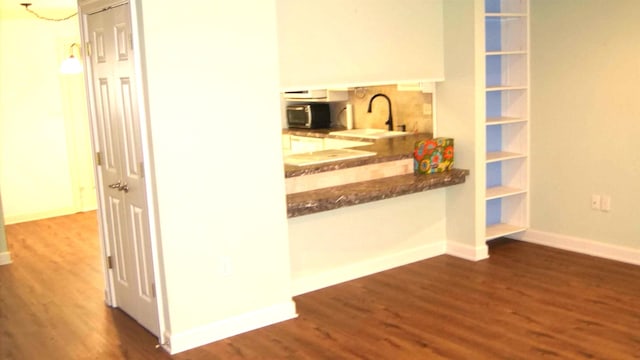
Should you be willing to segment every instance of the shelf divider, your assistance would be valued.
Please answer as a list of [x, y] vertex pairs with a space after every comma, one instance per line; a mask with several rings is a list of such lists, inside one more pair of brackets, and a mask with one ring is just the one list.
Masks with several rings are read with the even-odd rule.
[[491, 117], [486, 119], [486, 125], [490, 126], [491, 125], [498, 125], [514, 123], [523, 122], [528, 121], [524, 118], [520, 117], [513, 117], [503, 116], [501, 117]]
[[525, 189], [518, 188], [505, 186], [496, 186], [494, 187], [490, 187], [486, 189], [485, 196], [486, 200], [490, 200], [510, 196], [526, 193]]
[[524, 231], [527, 229], [526, 227], [515, 225], [503, 223], [498, 224], [490, 225], [486, 227], [485, 236], [485, 240], [489, 240], [513, 234]]
[[487, 163], [500, 161], [521, 158], [523, 158], [527, 156], [526, 154], [511, 152], [502, 151], [499, 151], [495, 152], [488, 152], [486, 156], [486, 161]]

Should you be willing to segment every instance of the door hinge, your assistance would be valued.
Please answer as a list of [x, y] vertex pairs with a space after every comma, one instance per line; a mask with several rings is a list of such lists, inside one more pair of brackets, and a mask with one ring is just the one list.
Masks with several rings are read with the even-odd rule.
[[139, 163], [140, 171], [140, 175], [143, 179], [145, 176], [145, 174], [144, 163], [142, 162]]
[[133, 50], [133, 38], [132, 34], [129, 34], [129, 37], [130, 49]]
[[156, 288], [155, 283], [153, 283], [151, 284], [152, 296], [154, 298], [156, 298]]
[[96, 164], [97, 166], [101, 166], [102, 164], [101, 154], [100, 152], [96, 152]]
[[90, 57], [91, 55], [91, 44], [90, 42], [86, 42], [85, 47], [85, 52], [87, 57]]
[[112, 260], [112, 256], [107, 256], [107, 261], [106, 259], [107, 264], [107, 268], [110, 269], [114, 268], [113, 267]]

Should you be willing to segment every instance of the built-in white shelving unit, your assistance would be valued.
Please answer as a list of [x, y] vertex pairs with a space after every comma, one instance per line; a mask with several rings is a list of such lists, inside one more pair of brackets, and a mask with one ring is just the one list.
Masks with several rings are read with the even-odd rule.
[[529, 226], [529, 70], [529, 0], [485, 0], [485, 75], [486, 111], [485, 126], [486, 148], [486, 184], [485, 199], [486, 205], [485, 240], [522, 232]]

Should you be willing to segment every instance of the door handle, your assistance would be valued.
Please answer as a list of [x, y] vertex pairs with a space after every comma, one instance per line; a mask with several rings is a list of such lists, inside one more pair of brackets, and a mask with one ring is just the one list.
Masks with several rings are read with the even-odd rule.
[[126, 193], [128, 193], [129, 189], [127, 184], [126, 183], [122, 184], [121, 181], [117, 181], [119, 182], [108, 185], [109, 188], [116, 189], [119, 191], [123, 191]]

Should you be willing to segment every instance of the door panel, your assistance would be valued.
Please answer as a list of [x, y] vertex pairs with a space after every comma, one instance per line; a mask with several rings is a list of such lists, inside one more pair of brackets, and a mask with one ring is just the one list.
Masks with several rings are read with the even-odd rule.
[[116, 49], [117, 57], [118, 61], [129, 61], [129, 46], [130, 42], [128, 40], [129, 35], [130, 31], [127, 31], [128, 27], [126, 22], [120, 22], [114, 26], [116, 37]]
[[[96, 23], [95, 27], [92, 31], [93, 45], [95, 64], [103, 64], [107, 62], [107, 57], [105, 49], [105, 32], [104, 28]], [[100, 23], [103, 23], [97, 19]]]
[[158, 336], [158, 317], [154, 286], [153, 267], [146, 195], [140, 125], [131, 41], [131, 26], [128, 3], [87, 16], [87, 27], [92, 43], [91, 67], [96, 97], [96, 119], [100, 151], [104, 153], [105, 160], [99, 170], [103, 185], [101, 190], [106, 203], [105, 234], [114, 263], [114, 279], [113, 283], [115, 304], [149, 330]]
[[137, 259], [137, 276], [140, 281], [138, 285], [139, 287], [139, 294], [146, 302], [151, 302], [153, 297], [153, 286], [148, 271], [149, 271], [150, 257], [147, 252], [144, 244], [148, 241], [145, 234], [146, 233], [145, 228], [146, 224], [145, 217], [145, 213], [146, 212], [131, 205], [130, 215], [131, 213], [131, 218], [133, 241], [135, 248], [135, 252]]
[[96, 112], [101, 141], [100, 142], [101, 147], [104, 158], [104, 165], [107, 171], [117, 173], [118, 169], [117, 160], [119, 156], [118, 151], [118, 145], [115, 141], [114, 136], [113, 121], [111, 117], [111, 111], [110, 92], [108, 80], [107, 78], [98, 78], [99, 90], [95, 92], [97, 97], [96, 102], [99, 106]]
[[123, 112], [122, 117], [123, 121], [122, 125], [125, 131], [126, 137], [123, 139], [125, 152], [125, 163], [126, 175], [129, 177], [134, 177], [139, 181], [142, 177], [140, 165], [143, 161], [140, 157], [142, 154], [140, 140], [139, 124], [133, 111], [135, 104], [133, 100], [131, 85], [128, 78], [122, 78], [120, 81], [120, 91], [123, 99], [121, 99]]
[[[110, 229], [109, 233], [112, 239], [114, 246], [112, 250], [117, 260], [125, 257], [128, 252], [128, 248], [123, 236], [123, 226], [121, 220], [123, 215], [122, 202], [121, 200], [117, 198], [109, 197], [109, 224]], [[115, 277], [120, 285], [127, 287], [130, 287], [126, 261], [116, 261], [114, 269]]]

